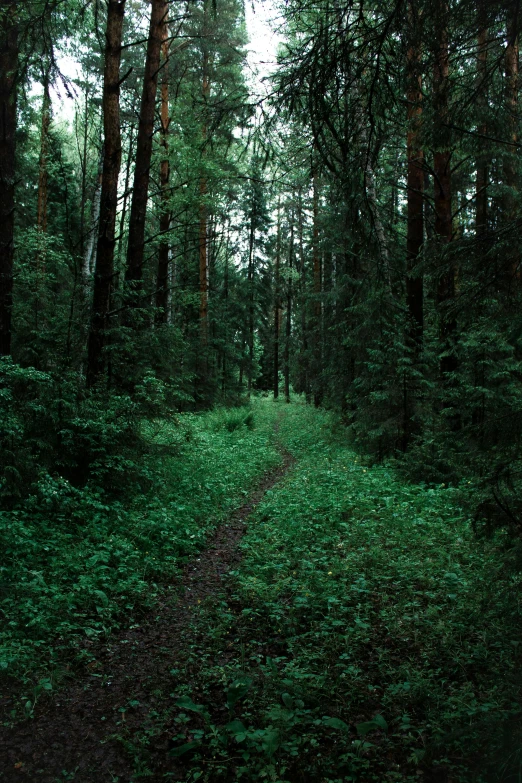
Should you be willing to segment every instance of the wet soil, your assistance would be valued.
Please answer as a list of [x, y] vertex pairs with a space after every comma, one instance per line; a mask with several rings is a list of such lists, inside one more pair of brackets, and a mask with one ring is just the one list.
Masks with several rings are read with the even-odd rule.
[[[191, 640], [191, 621], [198, 604], [223, 592], [224, 576], [238, 564], [241, 556], [238, 545], [245, 531], [248, 518], [265, 493], [283, 477], [293, 459], [288, 453], [283, 453], [283, 464], [266, 475], [246, 502], [215, 530], [199, 557], [184, 568], [173, 590], [165, 592], [163, 597], [148, 614], [120, 635], [114, 635], [105, 645], [94, 650], [94, 657], [74, 681], [37, 702], [32, 718], [11, 727], [0, 727], [0, 781], [7, 783], [52, 783], [71, 779], [77, 783], [131, 783], [143, 777], [135, 772], [133, 747], [146, 736], [148, 726], [164, 708], [172, 678], [171, 671], [181, 659]], [[149, 781], [180, 780], [175, 763], [169, 755], [169, 731], [162, 733], [151, 732], [149, 773], [142, 776]]]

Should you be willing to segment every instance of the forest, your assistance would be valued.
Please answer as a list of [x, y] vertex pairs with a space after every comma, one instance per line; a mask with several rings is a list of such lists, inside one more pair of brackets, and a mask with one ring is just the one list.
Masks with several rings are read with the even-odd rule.
[[213, 783], [520, 783], [522, 778], [522, 107], [519, 71], [520, 0], [9, 0], [0, 0], [0, 780], [8, 782], [136, 783], [141, 780]]

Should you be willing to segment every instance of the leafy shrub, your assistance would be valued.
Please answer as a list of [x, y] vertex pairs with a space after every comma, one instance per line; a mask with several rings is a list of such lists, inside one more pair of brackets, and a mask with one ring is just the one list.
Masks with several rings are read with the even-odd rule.
[[[117, 627], [122, 617], [151, 603], [163, 583], [169, 583], [179, 567], [200, 550], [210, 529], [242, 499], [255, 479], [280, 460], [271, 440], [275, 412], [270, 405], [256, 413], [258, 424], [254, 432], [243, 426], [230, 433], [223, 427], [215, 429], [216, 414], [180, 414], [174, 418], [142, 422], [138, 425], [142, 456], [130, 448], [136, 435], [134, 421], [135, 409], [128, 410], [122, 401], [113, 401], [115, 408], [106, 411], [107, 421], [113, 428], [106, 436], [92, 431], [101, 426], [101, 413], [96, 407], [84, 430], [73, 420], [92, 453], [89, 480], [80, 487], [55, 471], [37, 470], [30, 490], [0, 513], [0, 550], [3, 556], [0, 571], [0, 673], [30, 679], [38, 672], [47, 672], [78, 655], [86, 655], [85, 639], [99, 639]], [[126, 456], [117, 455], [116, 446], [105, 445], [104, 437], [126, 442]], [[129, 485], [127, 471], [140, 479], [141, 484]], [[118, 480], [127, 492], [118, 491]], [[101, 443], [106, 454], [98, 452]]]
[[31, 493], [42, 476], [48, 474], [60, 476], [78, 487], [90, 482], [104, 490], [121, 492], [131, 483], [146, 484], [150, 481], [143, 467], [143, 454], [149, 447], [140, 435], [140, 424], [144, 417], [164, 413], [165, 385], [149, 374], [137, 385], [133, 396], [98, 390], [86, 394], [83, 388], [84, 379], [76, 374], [43, 372], [30, 367], [23, 367], [3, 358], [0, 362], [0, 446], [2, 461], [0, 468], [0, 502], [10, 503]]
[[254, 413], [248, 406], [236, 408], [216, 408], [212, 415], [213, 421], [213, 425], [216, 431], [223, 428], [229, 432], [233, 432], [243, 427], [253, 429], [255, 422]]

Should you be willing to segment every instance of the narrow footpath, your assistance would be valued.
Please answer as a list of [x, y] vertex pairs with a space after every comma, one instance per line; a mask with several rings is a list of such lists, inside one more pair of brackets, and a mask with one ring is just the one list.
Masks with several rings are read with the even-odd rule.
[[[34, 717], [11, 728], [0, 727], [0, 779], [5, 782], [48, 783], [71, 779], [78, 783], [126, 783], [135, 779], [132, 752], [134, 733], [142, 735], [150, 716], [158, 713], [169, 698], [170, 673], [190, 641], [190, 626], [194, 608], [204, 601], [223, 592], [223, 578], [240, 560], [238, 545], [245, 531], [249, 517], [267, 491], [282, 479], [293, 461], [290, 453], [282, 451], [283, 463], [265, 475], [247, 501], [216, 529], [205, 550], [181, 572], [175, 598], [167, 596], [142, 621], [100, 648], [83, 675], [48, 698], [42, 698], [35, 707]], [[173, 770], [173, 760], [168, 755], [169, 743], [167, 735], [148, 750], [155, 760], [154, 776], [147, 775], [147, 780], [164, 780], [164, 773]]]

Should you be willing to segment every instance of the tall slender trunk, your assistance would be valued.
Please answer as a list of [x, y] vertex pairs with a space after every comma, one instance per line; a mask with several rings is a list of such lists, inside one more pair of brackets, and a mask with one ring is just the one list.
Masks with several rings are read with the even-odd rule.
[[130, 306], [136, 307], [140, 305], [141, 284], [143, 273], [146, 217], [153, 141], [155, 107], [162, 46], [168, 6], [167, 0], [152, 0], [149, 33], [139, 119], [133, 189], [130, 214], [126, 273], [125, 278], [129, 288], [127, 301]]
[[92, 271], [92, 265], [95, 247], [98, 240], [102, 192], [103, 176], [103, 164], [104, 156], [102, 151], [98, 166], [97, 180], [92, 203], [91, 222], [83, 257], [82, 270], [82, 279], [85, 292], [89, 290]]
[[281, 309], [280, 290], [280, 265], [281, 243], [280, 200], [277, 209], [277, 225], [276, 248], [274, 286], [274, 351], [273, 374], [273, 387], [274, 399], [277, 399], [279, 395], [279, 353], [280, 331], [280, 313]]
[[[203, 374], [206, 375], [207, 365], [207, 350], [209, 333], [208, 322], [208, 282], [209, 269], [208, 265], [207, 206], [207, 200], [208, 186], [206, 172], [202, 171], [200, 178], [199, 189], [200, 194], [199, 217], [199, 274], [200, 308], [199, 313], [201, 342], [203, 350]], [[208, 2], [204, 0], [204, 14], [202, 36], [202, 92], [204, 117], [202, 128], [202, 156], [203, 166], [205, 165], [206, 149], [208, 138], [207, 114], [210, 91], [209, 56], [207, 37], [208, 33], [207, 26]]]
[[169, 252], [170, 246], [168, 236], [171, 220], [169, 205], [169, 180], [170, 176], [169, 155], [169, 143], [168, 139], [170, 119], [169, 112], [169, 81], [168, 77], [169, 51], [169, 30], [168, 19], [164, 20], [162, 50], [163, 67], [161, 86], [161, 145], [163, 149], [163, 157], [160, 164], [160, 179], [161, 201], [160, 227], [161, 241], [158, 251], [158, 263], [156, 293], [156, 323], [167, 323], [168, 319], [169, 284]]
[[252, 204], [252, 212], [250, 218], [249, 245], [247, 273], [248, 307], [248, 337], [247, 335], [248, 351], [247, 386], [249, 395], [252, 389], [253, 377], [254, 351], [254, 334], [255, 312], [254, 279], [254, 275], [255, 257], [254, 253], [255, 245], [255, 232], [256, 210], [255, 200]]
[[37, 204], [37, 225], [38, 231], [45, 233], [47, 229], [48, 180], [48, 158], [49, 132], [51, 120], [51, 104], [49, 86], [50, 76], [48, 68], [44, 73], [43, 84], [43, 90], [40, 147], [39, 172]]
[[48, 167], [49, 133], [51, 121], [50, 77], [50, 69], [48, 65], [43, 74], [43, 89], [41, 121], [39, 167], [38, 179], [36, 224], [38, 235], [38, 245], [36, 251], [34, 263], [34, 328], [37, 333], [42, 327], [40, 320], [40, 311], [43, 310], [42, 293], [44, 289], [46, 258], [46, 244], [44, 236], [47, 232], [48, 202]]
[[302, 305], [301, 308], [301, 345], [302, 349], [299, 354], [300, 366], [300, 387], [299, 391], [304, 392], [308, 403], [310, 399], [309, 366], [308, 344], [307, 294], [306, 267], [304, 248], [304, 227], [303, 214], [302, 191], [299, 187], [298, 198], [298, 221], [299, 243], [299, 285]]
[[448, 126], [449, 114], [448, 92], [449, 86], [448, 10], [447, 0], [436, 0], [436, 22], [437, 32], [433, 81], [435, 128], [438, 147], [433, 155], [434, 183], [435, 232], [439, 240], [444, 267], [439, 277], [437, 292], [437, 302], [440, 308], [440, 333], [443, 353], [440, 365], [441, 373], [443, 377], [455, 370], [457, 366], [452, 340], [456, 330], [455, 316], [447, 312], [454, 298], [455, 288], [455, 268], [451, 259], [445, 258], [444, 246], [450, 244], [452, 237], [452, 210], [450, 134]]
[[0, 5], [3, 16], [0, 32], [0, 355], [11, 355], [12, 321], [12, 301], [14, 245], [15, 177], [16, 126], [17, 122], [17, 76], [19, 60], [18, 31], [16, 20], [16, 3], [11, 0], [3, 0]]
[[318, 165], [317, 160], [314, 160], [312, 166], [313, 208], [313, 225], [312, 229], [313, 237], [312, 247], [313, 259], [313, 322], [314, 326], [313, 337], [313, 369], [314, 403], [317, 407], [321, 404], [322, 393], [320, 378], [322, 369], [321, 364], [322, 321], [321, 317], [322, 313], [322, 262], [319, 237], [320, 233], [319, 226], [319, 205], [320, 191]]
[[119, 222], [117, 261], [117, 272], [118, 280], [121, 280], [121, 271], [124, 265], [124, 243], [125, 223], [127, 215], [127, 210], [130, 192], [129, 192], [131, 173], [131, 168], [134, 156], [134, 127], [132, 124], [129, 129], [128, 150], [126, 157], [123, 199]]
[[[408, 341], [412, 351], [413, 363], [418, 363], [423, 342], [424, 306], [423, 275], [416, 269], [424, 240], [424, 156], [419, 139], [422, 123], [422, 92], [420, 20], [414, 3], [410, 0], [408, 7], [408, 30], [410, 38], [407, 53], [407, 230], [406, 257], [406, 300], [409, 318], [408, 331]], [[414, 419], [414, 400], [416, 383], [413, 376], [404, 367], [403, 374], [403, 418], [402, 448], [405, 452], [411, 439]]]
[[229, 349], [229, 319], [228, 310], [229, 288], [229, 265], [230, 243], [230, 235], [231, 229], [230, 222], [230, 218], [227, 219], [227, 234], [225, 250], [224, 267], [223, 299], [224, 303], [223, 309], [224, 311], [223, 315], [224, 329], [225, 329], [222, 356], [222, 394], [224, 398], [227, 390], [227, 374], [228, 370], [227, 361], [227, 353]]
[[199, 211], [199, 281], [200, 301], [199, 308], [201, 345], [205, 350], [208, 345], [208, 267], [208, 247], [207, 224], [207, 207], [205, 202], [207, 194], [207, 181], [205, 177], [201, 177], [199, 187], [200, 202]]
[[98, 380], [104, 369], [103, 351], [106, 339], [106, 333], [109, 323], [110, 298], [114, 272], [115, 231], [118, 196], [118, 181], [121, 159], [120, 100], [120, 68], [123, 22], [126, 0], [109, 0], [107, 22], [104, 75], [103, 99], [104, 148], [100, 215], [94, 281], [92, 313], [88, 342], [87, 385], [92, 386]]
[[[487, 48], [488, 32], [485, 21], [486, 9], [486, 0], [480, 0], [478, 12], [478, 41], [477, 64], [477, 105], [479, 113], [479, 133], [483, 136], [487, 136], [487, 125], [485, 115], [487, 108], [487, 91], [486, 87], [487, 71]], [[488, 197], [487, 193], [488, 177], [487, 157], [484, 149], [481, 149], [477, 162], [476, 185], [476, 207], [475, 224], [477, 238], [482, 238], [487, 232], [488, 210]]]
[[292, 208], [290, 220], [289, 258], [288, 263], [290, 273], [287, 282], [286, 320], [284, 358], [284, 392], [286, 402], [290, 403], [290, 347], [292, 316], [292, 275], [294, 247], [294, 209]]
[[422, 94], [421, 53], [418, 20], [415, 16], [414, 4], [409, 0], [409, 27], [411, 39], [407, 54], [407, 117], [408, 121], [407, 142], [407, 263], [406, 291], [408, 312], [410, 317], [410, 336], [414, 346], [420, 347], [422, 342], [424, 314], [423, 309], [423, 275], [415, 271], [424, 240], [424, 173], [423, 169], [424, 157], [419, 141], [422, 119]]
[[[83, 139], [81, 159], [81, 168], [82, 176], [81, 191], [80, 214], [80, 251], [83, 258], [85, 251], [85, 211], [87, 196], [87, 171], [88, 149], [88, 126], [89, 90], [88, 83], [85, 88], [85, 108], [83, 134]], [[78, 110], [75, 115], [75, 123], [76, 135], [78, 139]]]
[[[507, 37], [508, 41], [505, 54], [505, 69], [506, 91], [509, 131], [509, 140], [512, 145], [516, 145], [518, 141], [518, 61], [519, 60], [517, 6], [507, 22]], [[505, 191], [504, 206], [504, 217], [506, 222], [512, 222], [517, 216], [517, 200], [516, 196], [519, 183], [518, 179], [516, 146], [510, 146], [504, 155], [503, 167]], [[514, 281], [519, 277], [520, 256], [516, 250], [509, 252], [507, 260], [508, 283], [512, 286]]]

